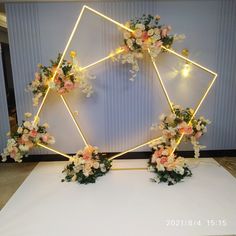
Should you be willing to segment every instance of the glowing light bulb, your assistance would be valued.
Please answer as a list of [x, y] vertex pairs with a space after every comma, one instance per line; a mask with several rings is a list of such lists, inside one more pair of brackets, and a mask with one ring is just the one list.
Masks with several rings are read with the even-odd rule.
[[190, 72], [190, 65], [187, 63], [185, 63], [182, 70], [181, 71], [182, 76], [184, 77], [188, 77]]

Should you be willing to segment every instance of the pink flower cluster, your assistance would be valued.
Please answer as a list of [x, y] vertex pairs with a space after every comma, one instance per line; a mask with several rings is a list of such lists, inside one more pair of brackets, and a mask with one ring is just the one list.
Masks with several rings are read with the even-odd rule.
[[184, 173], [184, 169], [185, 163], [184, 158], [180, 157], [175, 156], [177, 155], [171, 154], [172, 150], [172, 148], [168, 146], [167, 147], [164, 143], [160, 143], [157, 148], [154, 152], [151, 159], [151, 165], [154, 165], [157, 170], [160, 171], [166, 171], [164, 170], [170, 171], [174, 171], [177, 173], [182, 174]]
[[[56, 67], [52, 67], [51, 70], [52, 75], [56, 74], [53, 81], [50, 84], [49, 82], [50, 87], [57, 90], [59, 94], [62, 94], [67, 93], [71, 91], [75, 88], [75, 82], [76, 80], [74, 76], [72, 75], [65, 75], [62, 69], [63, 68], [59, 68], [56, 72]], [[69, 62], [68, 63], [69, 65]]]
[[108, 170], [105, 165], [105, 164], [100, 162], [100, 160], [98, 152], [98, 148], [90, 145], [88, 145], [82, 150], [78, 151], [76, 155], [72, 158], [71, 157], [70, 163], [73, 163], [73, 170], [66, 168], [65, 168], [64, 172], [66, 172], [66, 175], [70, 175], [72, 176], [71, 180], [75, 182], [78, 178], [77, 174], [81, 172], [82, 172], [85, 177], [88, 177], [95, 174], [93, 173], [96, 171], [100, 171], [103, 173], [107, 172]]
[[47, 124], [40, 126], [32, 121], [24, 121], [21, 126], [19, 126], [16, 132], [8, 139], [6, 147], [1, 155], [3, 161], [6, 161], [8, 156], [13, 159], [17, 162], [21, 162], [22, 160], [23, 156], [27, 156], [30, 150], [40, 142], [46, 145], [55, 143], [54, 137], [48, 134], [46, 130], [48, 126]]

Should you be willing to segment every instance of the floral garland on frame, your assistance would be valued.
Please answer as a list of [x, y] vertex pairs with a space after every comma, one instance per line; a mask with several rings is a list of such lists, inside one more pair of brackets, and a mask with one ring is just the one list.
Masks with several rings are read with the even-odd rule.
[[[93, 87], [88, 81], [96, 77], [91, 75], [86, 70], [82, 70], [79, 66], [78, 60], [76, 57], [76, 52], [70, 51], [70, 56], [72, 60], [71, 62], [64, 59], [58, 71], [57, 68], [62, 55], [59, 53], [57, 58], [55, 61], [51, 60], [51, 66], [44, 66], [40, 64], [38, 66], [38, 72], [35, 73], [35, 77], [33, 81], [28, 85], [27, 90], [32, 92], [34, 96], [32, 100], [33, 100], [33, 106], [37, 106], [40, 98], [44, 97], [49, 85], [50, 89], [56, 90], [60, 94], [64, 94], [69, 92], [73, 90], [78, 87], [86, 96], [86, 97], [90, 97], [93, 92]], [[51, 79], [57, 70], [57, 72], [55, 76], [54, 80]]]
[[126, 63], [131, 64], [132, 68], [130, 71], [131, 72], [131, 76], [130, 80], [133, 81], [135, 78], [139, 69], [138, 60], [143, 58], [145, 52], [149, 51], [150, 55], [155, 58], [157, 57], [162, 50], [161, 47], [162, 45], [169, 48], [172, 44], [175, 38], [173, 35], [168, 35], [171, 30], [171, 26], [163, 25], [159, 25], [160, 16], [145, 15], [145, 13], [142, 17], [133, 19], [127, 22], [126, 22], [125, 26], [133, 30], [133, 33], [128, 31], [124, 31], [123, 35], [124, 39], [124, 45], [120, 48], [123, 48], [124, 52], [116, 56], [116, 60], [121, 61], [122, 65]]
[[152, 127], [153, 130], [160, 129], [162, 132], [162, 137], [158, 140], [150, 145], [153, 151], [153, 155], [149, 161], [149, 170], [156, 173], [156, 178], [152, 179], [155, 181], [166, 182], [170, 185], [174, 184], [180, 181], [185, 177], [192, 175], [191, 171], [188, 167], [184, 158], [176, 155], [176, 154], [171, 152], [176, 145], [176, 143], [182, 134], [185, 134], [184, 141], [190, 141], [194, 148], [195, 158], [198, 158], [200, 149], [204, 147], [199, 144], [199, 138], [207, 132], [206, 126], [211, 123], [210, 121], [201, 116], [200, 118], [195, 118], [195, 117], [191, 120], [194, 111], [189, 108], [184, 109], [179, 106], [173, 106], [173, 113], [167, 116], [163, 114], [160, 117], [161, 122], [159, 125], [155, 124]]
[[78, 151], [76, 155], [70, 160], [68, 164], [62, 172], [66, 175], [62, 182], [66, 181], [69, 182], [73, 181], [74, 182], [78, 182], [81, 184], [95, 183], [97, 178], [104, 175], [110, 170], [112, 161], [111, 161], [104, 156], [98, 153], [98, 151], [97, 147], [95, 147], [88, 145], [82, 150]]
[[[55, 140], [53, 136], [52, 136], [47, 132], [48, 124], [46, 123], [42, 125], [39, 125], [38, 122], [30, 121], [26, 120], [22, 122], [22, 123], [17, 129], [17, 131], [12, 134], [7, 135], [10, 136], [7, 142], [7, 144], [6, 148], [4, 148], [2, 155], [1, 153], [2, 161], [6, 161], [8, 156], [9, 157], [15, 160], [14, 161], [18, 162], [22, 162], [22, 158], [25, 156], [28, 156], [30, 150], [34, 147], [36, 147], [39, 142], [45, 145], [54, 144]], [[31, 113], [25, 113], [25, 117], [27, 118], [31, 117]]]

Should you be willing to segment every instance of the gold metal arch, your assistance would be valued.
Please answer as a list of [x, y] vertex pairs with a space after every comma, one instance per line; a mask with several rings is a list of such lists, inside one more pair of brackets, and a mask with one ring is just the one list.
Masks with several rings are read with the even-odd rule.
[[[103, 14], [85, 5], [84, 5], [78, 17], [71, 34], [66, 45], [56, 69], [51, 79], [53, 81], [60, 67], [68, 49], [71, 42], [85, 10], [90, 11], [107, 20], [130, 32], [133, 32], [133, 30]], [[171, 49], [166, 47], [162, 46], [162, 49], [173, 55], [178, 57], [190, 63], [207, 72], [213, 76], [213, 77], [206, 90], [203, 96], [200, 100], [197, 106], [194, 110], [194, 112], [189, 122], [190, 123], [198, 111], [209, 92], [215, 81], [217, 77], [217, 74], [209, 69], [185, 57]], [[60, 97], [77, 129], [77, 130], [85, 145], [88, 146], [88, 142], [71, 109], [68, 103], [63, 95], [60, 95]], [[169, 106], [171, 111], [173, 112], [173, 104], [170, 98], [166, 89], [155, 61], [153, 57], [151, 56], [150, 51], [148, 51], [154, 68], [158, 79], [160, 83]], [[156, 138], [148, 141], [133, 147], [129, 149], [115, 155], [108, 159], [112, 160], [129, 152], [133, 151], [157, 141], [160, 137]], [[99, 60], [81, 68], [81, 70], [84, 70], [94, 66], [111, 58], [118, 54], [122, 53], [124, 50], [120, 49]], [[34, 118], [34, 123], [36, 123], [50, 91], [50, 87], [48, 87], [43, 99], [36, 114]], [[72, 157], [60, 151], [42, 144], [43, 143], [38, 143], [39, 146], [55, 153], [63, 156], [69, 159]], [[184, 135], [183, 133], [180, 138], [177, 140], [176, 145], [172, 151], [173, 154], [180, 143]], [[137, 168], [140, 169], [146, 169], [144, 168]]]

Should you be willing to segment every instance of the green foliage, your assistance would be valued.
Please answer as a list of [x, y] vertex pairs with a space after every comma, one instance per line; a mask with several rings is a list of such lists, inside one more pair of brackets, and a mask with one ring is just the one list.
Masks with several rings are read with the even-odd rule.
[[191, 177], [192, 175], [192, 173], [190, 169], [186, 166], [184, 168], [184, 173], [182, 175], [173, 171], [166, 171], [168, 170], [163, 171], [159, 171], [155, 168], [154, 172], [156, 175], [156, 179], [154, 178], [151, 179], [152, 181], [157, 182], [158, 179], [159, 183], [163, 182], [168, 184], [169, 185], [173, 185], [177, 183], [182, 181], [185, 177]]
[[94, 169], [96, 168], [92, 167], [92, 174], [88, 175], [90, 176], [85, 176], [82, 169], [79, 172], [75, 173], [74, 169], [75, 165], [74, 162], [71, 163], [67, 165], [65, 169], [64, 168], [63, 173], [66, 172], [66, 176], [65, 179], [62, 179], [62, 182], [67, 181], [65, 182], [69, 182], [73, 181], [72, 179], [76, 174], [76, 181], [81, 184], [84, 184], [95, 183], [97, 178], [102, 176], [106, 174], [110, 169], [112, 165], [112, 161], [109, 160], [105, 157], [101, 155], [99, 157], [99, 162], [100, 166], [102, 163], [105, 167], [106, 171], [101, 171], [101, 169], [100, 168]]

